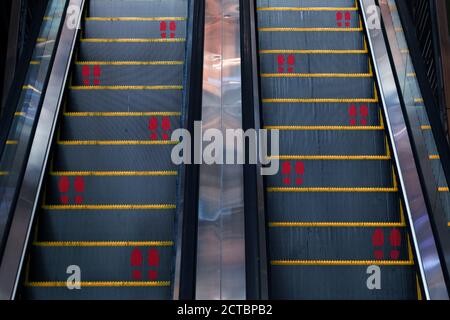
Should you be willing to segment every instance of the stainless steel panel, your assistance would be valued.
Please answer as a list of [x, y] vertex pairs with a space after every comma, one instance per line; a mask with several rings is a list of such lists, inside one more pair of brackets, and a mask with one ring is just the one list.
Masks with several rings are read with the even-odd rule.
[[[199, 210], [196, 299], [245, 299], [246, 295], [245, 286], [246, 282], [245, 273], [245, 245], [243, 191], [243, 165], [209, 165], [203, 164], [200, 168]], [[212, 128], [219, 129], [224, 135], [227, 128], [242, 128], [241, 95], [239, 14], [238, 10], [239, 0], [206, 0], [206, 11], [202, 117], [203, 129]], [[224, 156], [227, 150], [224, 143]]]
[[382, 30], [373, 26], [369, 21], [374, 21], [373, 10], [376, 6], [374, 0], [359, 0], [368, 36], [369, 45], [374, 62], [375, 73], [380, 87], [380, 96], [383, 106], [397, 168], [402, 192], [404, 197], [407, 215], [411, 229], [415, 252], [421, 275], [427, 299], [448, 299], [448, 294], [446, 288], [438, 254], [430, 223], [429, 217], [416, 166], [410, 140], [402, 111], [399, 97]]

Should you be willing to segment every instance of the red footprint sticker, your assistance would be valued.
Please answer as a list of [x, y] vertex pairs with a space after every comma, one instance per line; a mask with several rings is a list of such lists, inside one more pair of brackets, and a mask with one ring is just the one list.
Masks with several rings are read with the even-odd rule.
[[401, 243], [401, 234], [399, 230], [397, 229], [392, 229], [389, 238], [391, 246], [394, 249], [391, 249], [390, 254], [391, 259], [395, 260], [399, 259], [400, 253], [401, 252], [397, 249], [400, 247]]
[[[130, 263], [131, 267], [141, 267], [143, 262], [143, 258], [141, 250], [138, 248], [134, 248], [131, 254], [130, 259]], [[142, 276], [141, 270], [135, 269], [133, 270], [132, 271], [132, 278], [135, 280], [139, 280], [143, 277]]]
[[58, 187], [59, 191], [62, 195], [60, 197], [60, 202], [63, 204], [68, 204], [69, 200], [69, 199], [68, 195], [64, 194], [67, 193], [69, 190], [70, 186], [70, 182], [68, 177], [67, 176], [63, 176], [59, 178]]
[[160, 24], [160, 25], [161, 38], [165, 39], [167, 36], [166, 29], [167, 31], [167, 23], [164, 21], [163, 20]]
[[378, 249], [377, 247], [381, 247], [384, 245], [384, 233], [382, 229], [380, 228], [376, 228], [372, 236], [372, 243], [375, 248], [374, 253], [374, 255], [375, 259], [379, 260], [383, 259], [384, 256], [383, 249], [381, 248]]
[[288, 161], [282, 163], [282, 175], [284, 175], [283, 179], [283, 183], [286, 185], [290, 185], [291, 184], [291, 180], [289, 176], [291, 173], [291, 163]]

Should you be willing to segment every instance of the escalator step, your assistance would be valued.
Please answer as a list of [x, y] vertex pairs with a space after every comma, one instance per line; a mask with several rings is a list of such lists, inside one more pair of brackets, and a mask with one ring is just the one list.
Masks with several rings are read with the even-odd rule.
[[139, 0], [115, 1], [111, 0], [96, 0], [90, 2], [89, 11], [89, 15], [92, 17], [147, 17], [151, 16], [154, 17], [187, 16], [187, 0], [149, 0], [145, 1]]

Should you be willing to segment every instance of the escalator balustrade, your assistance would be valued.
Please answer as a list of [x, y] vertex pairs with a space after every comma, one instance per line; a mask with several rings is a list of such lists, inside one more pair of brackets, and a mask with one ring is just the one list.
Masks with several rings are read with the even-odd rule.
[[[188, 0], [111, 1], [107, 0], [92, 0], [85, 3], [88, 8], [70, 77], [60, 123], [44, 186], [42, 206], [38, 211], [29, 255], [26, 260], [22, 297], [29, 299], [171, 299], [172, 293], [176, 239], [176, 221], [178, 197], [178, 168], [171, 162], [170, 153], [175, 142], [170, 141], [171, 132], [180, 126], [183, 109], [184, 80]], [[69, 289], [66, 282], [69, 276], [75, 288], [79, 279], [81, 289]]]
[[[257, 21], [259, 44], [262, 122], [266, 129], [280, 129], [280, 171], [277, 175], [265, 177], [269, 270], [269, 297], [273, 299], [416, 299], [421, 297], [412, 249], [388, 137], [357, 3], [353, 0], [314, 1], [310, 0], [257, 0]], [[380, 287], [367, 280], [376, 268], [370, 266], [380, 267]]]

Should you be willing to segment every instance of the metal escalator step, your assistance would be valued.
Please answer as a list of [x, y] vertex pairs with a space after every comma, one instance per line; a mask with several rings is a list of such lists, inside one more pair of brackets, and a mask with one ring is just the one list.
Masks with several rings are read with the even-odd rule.
[[328, 11], [316, 10], [314, 11], [258, 11], [258, 28], [271, 28], [275, 27], [290, 28], [340, 28], [344, 29], [351, 28], [360, 28], [360, 23], [358, 11], [354, 10], [342, 10]]
[[187, 16], [188, 2], [185, 0], [149, 0], [145, 1], [139, 0], [114, 1], [108, 0], [94, 0], [90, 2], [89, 11], [90, 16], [97, 17], [156, 17]]
[[139, 117], [69, 117], [65, 116], [63, 120], [63, 124], [61, 128], [60, 138], [63, 140], [147, 140], [153, 139], [154, 140], [170, 139], [172, 131], [180, 127], [180, 116], [161, 116]]
[[171, 151], [174, 145], [87, 145], [83, 146], [75, 145], [59, 145], [55, 150], [53, 162], [53, 170], [56, 171], [159, 171], [176, 170], [176, 167], [171, 160]]
[[293, 160], [281, 161], [280, 165], [280, 169], [277, 175], [269, 176], [266, 177], [266, 187], [301, 187], [303, 188], [312, 187], [393, 187], [394, 184], [391, 172], [392, 166], [390, 161], [382, 160], [354, 160], [350, 161], [340, 160], [303, 160], [299, 161]]
[[358, 31], [340, 31], [336, 32], [318, 31], [311, 31], [313, 32], [259, 32], [259, 46], [261, 50], [284, 50], [289, 49], [294, 50], [298, 49], [307, 50], [361, 50], [365, 49], [364, 38], [362, 34]]
[[380, 192], [376, 193], [362, 192], [283, 192], [270, 192], [266, 194], [266, 203], [268, 215], [272, 221], [286, 221], [321, 222], [337, 221], [338, 222], [398, 222], [400, 219], [398, 194], [390, 192]]
[[183, 95], [177, 90], [111, 90], [105, 95], [103, 90], [68, 90], [67, 111], [74, 112], [159, 112], [163, 110], [166, 112], [180, 112], [182, 108]]
[[[274, 261], [297, 260], [372, 260], [400, 261], [412, 261], [408, 251], [408, 242], [405, 228], [383, 228], [361, 227], [269, 227], [270, 251], [270, 260], [274, 263]], [[374, 246], [372, 238], [376, 230], [382, 232], [384, 236], [384, 245]], [[391, 234], [400, 234], [399, 242], [393, 247], [389, 241]], [[379, 251], [381, 256], [374, 254]]]
[[69, 290], [65, 287], [28, 287], [24, 295], [24, 299], [37, 300], [91, 300], [95, 299], [106, 300], [134, 300], [153, 299], [158, 300], [171, 298], [171, 286], [134, 286], [126, 287], [119, 285], [112, 287], [85, 287], [80, 290]]
[[286, 73], [290, 71], [297, 73], [368, 73], [369, 71], [367, 54], [342, 54], [337, 56], [334, 54], [278, 54], [272, 53], [274, 54], [260, 54], [260, 72], [263, 73], [278, 73], [276, 72]]
[[175, 61], [184, 60], [185, 50], [185, 41], [180, 41], [183, 39], [168, 39], [164, 40], [160, 39], [153, 39], [158, 42], [152, 42], [151, 38], [148, 42], [94, 42], [82, 41], [79, 46], [78, 57], [79, 61], [168, 61], [166, 60]]
[[129, 241], [147, 241], [149, 238], [154, 239], [171, 239], [174, 232], [174, 221], [175, 209], [171, 209], [159, 210], [77, 210], [76, 212], [69, 210], [42, 210], [38, 222], [39, 226], [46, 226], [42, 228], [39, 228], [38, 241], [122, 241], [126, 239]]
[[349, 78], [327, 77], [316, 78], [312, 77], [288, 77], [261, 77], [262, 96], [263, 100], [273, 98], [291, 99], [306, 98], [325, 98], [334, 99], [339, 98], [346, 99], [350, 98], [357, 99], [375, 98], [373, 79], [368, 77], [360, 78]]
[[292, 130], [286, 131], [284, 130], [279, 132], [280, 140], [280, 155], [386, 155], [387, 153], [385, 145], [384, 132], [380, 130], [376, 131], [365, 131], [357, 130], [353, 131], [341, 130], [319, 131], [304, 131]]
[[271, 289], [271, 294], [270, 298], [275, 299], [377, 299], [381, 300], [394, 299], [404, 299], [408, 300], [417, 299], [416, 275], [415, 270], [412, 266], [379, 266], [381, 273], [381, 290], [369, 290], [367, 286], [367, 279], [371, 276], [367, 272], [368, 266], [273, 266], [270, 268], [272, 276], [270, 281]]
[[262, 112], [264, 120], [264, 125], [269, 126], [287, 126], [292, 125], [307, 126], [380, 126], [381, 122], [380, 115], [380, 109], [377, 104], [371, 103], [300, 103], [271, 103], [263, 105]]
[[[89, 282], [90, 281], [170, 281], [171, 275], [171, 261], [173, 257], [174, 246], [148, 246], [144, 241], [142, 246], [138, 243], [125, 246], [111, 244], [111, 247], [99, 246], [75, 246], [65, 247], [52, 245], [59, 245], [56, 243], [38, 243], [38, 246], [33, 245], [31, 259], [31, 263], [36, 263], [40, 266], [30, 270], [29, 277], [29, 282], [40, 281], [66, 281], [68, 277], [66, 271], [68, 266], [73, 265], [79, 266], [81, 270], [81, 281]], [[137, 247], [142, 255], [142, 263], [137, 266], [132, 266], [131, 261], [132, 253]], [[149, 250], [157, 250], [151, 253], [158, 256], [159, 260], [157, 265], [149, 265]], [[156, 278], [149, 278], [147, 273], [151, 270], [157, 271]], [[133, 277], [133, 270], [139, 270], [141, 273], [141, 277], [137, 279]]]
[[264, 7], [296, 7], [300, 8], [311, 7], [321, 7], [325, 8], [330, 7], [347, 7], [345, 8], [355, 7], [355, 0], [329, 0], [325, 1], [309, 0], [257, 0], [257, 8]]
[[76, 64], [72, 78], [72, 84], [76, 86], [89, 85], [126, 85], [135, 86], [168, 85], [181, 85], [183, 82], [183, 70], [184, 66], [180, 63], [171, 65], [168, 61], [166, 65], [104, 65], [100, 64], [94, 65]]
[[[89, 176], [83, 177], [84, 183], [84, 187], [82, 191], [77, 192], [75, 179], [73, 179], [74, 188], [66, 192], [59, 192], [60, 177], [54, 176], [50, 176], [47, 183], [47, 191], [46, 204], [50, 205], [54, 204], [58, 205], [67, 203], [61, 203], [61, 196], [67, 196], [69, 201], [67, 204], [96, 205], [134, 204], [139, 205], [156, 204], [169, 205], [176, 204], [176, 176], [135, 176], [131, 177], [123, 176], [103, 176], [99, 177], [93, 176]], [[120, 162], [121, 158], [110, 160], [116, 162]], [[80, 203], [77, 203], [77, 197], [80, 197]]]
[[186, 38], [186, 20], [182, 17], [167, 17], [152, 21], [145, 18], [134, 18], [132, 21], [132, 18], [125, 18], [121, 20], [118, 18], [103, 18], [108, 20], [99, 20], [102, 18], [93, 18], [89, 18], [85, 21], [84, 38], [160, 38], [164, 37], [169, 38], [173, 37], [180, 38]]

